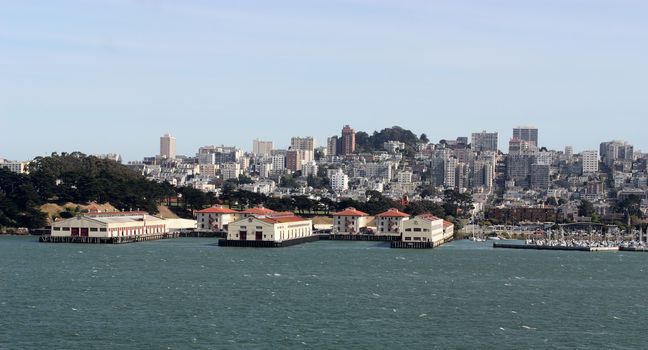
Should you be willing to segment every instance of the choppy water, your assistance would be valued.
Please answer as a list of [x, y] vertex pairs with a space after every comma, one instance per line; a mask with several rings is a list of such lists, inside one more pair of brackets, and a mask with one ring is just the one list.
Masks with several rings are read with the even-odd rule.
[[468, 349], [642, 349], [648, 345], [648, 254], [529, 251], [491, 249], [488, 244], [461, 241], [433, 250], [397, 250], [372, 242], [319, 242], [279, 249], [218, 248], [215, 240], [190, 238], [123, 245], [74, 245], [38, 244], [33, 237], [0, 237], [0, 349], [188, 349], [259, 348]]

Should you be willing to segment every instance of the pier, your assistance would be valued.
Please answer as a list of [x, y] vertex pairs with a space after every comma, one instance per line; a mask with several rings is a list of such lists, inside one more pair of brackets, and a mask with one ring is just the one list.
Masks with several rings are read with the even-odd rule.
[[319, 241], [320, 237], [317, 235], [313, 235], [311, 236], [277, 242], [275, 241], [251, 240], [232, 240], [222, 239], [218, 241], [218, 247], [241, 247], [264, 248], [273, 248], [286, 247], [309, 242]]
[[396, 241], [400, 240], [400, 236], [390, 235], [379, 235], [357, 234], [322, 234], [318, 235], [320, 240], [325, 240], [348, 241], [376, 241], [389, 242]]
[[180, 237], [206, 238], [226, 238], [227, 236], [227, 232], [223, 231], [200, 231], [194, 230], [196, 231], [183, 231], [179, 232]]
[[179, 232], [170, 232], [168, 233], [154, 234], [133, 236], [111, 237], [98, 237], [76, 236], [59, 236], [43, 235], [39, 237], [39, 242], [46, 243], [72, 243], [95, 244], [119, 244], [140, 242], [147, 241], [176, 238], [180, 237]]

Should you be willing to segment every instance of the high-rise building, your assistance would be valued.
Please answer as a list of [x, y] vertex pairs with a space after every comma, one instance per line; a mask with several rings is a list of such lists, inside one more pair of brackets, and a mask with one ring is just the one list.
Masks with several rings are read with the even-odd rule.
[[286, 153], [285, 160], [286, 168], [294, 172], [301, 169], [302, 162], [301, 161], [301, 154], [299, 150], [288, 150]]
[[472, 133], [471, 141], [472, 149], [479, 151], [498, 151], [498, 132], [488, 132], [484, 131], [477, 133]]
[[273, 142], [271, 141], [263, 141], [258, 139], [254, 139], [253, 142], [253, 154], [254, 154], [261, 157], [270, 155], [272, 150], [273, 150]]
[[342, 192], [348, 190], [349, 188], [348, 184], [349, 178], [341, 169], [338, 169], [330, 175], [331, 187], [334, 191], [338, 192]]
[[598, 152], [595, 150], [587, 150], [581, 152], [582, 162], [582, 174], [584, 175], [593, 174], [598, 172], [599, 168]]
[[615, 140], [615, 141], [604, 142], [600, 144], [600, 154], [602, 161], [608, 165], [612, 165], [616, 161], [632, 161], [634, 158], [634, 146], [624, 141]]
[[170, 134], [166, 134], [160, 138], [160, 156], [164, 158], [171, 159], [176, 159], [176, 138], [171, 136]]
[[538, 164], [531, 164], [531, 188], [538, 190], [548, 190], [550, 185], [550, 165]]
[[291, 148], [294, 150], [305, 150], [314, 151], [315, 146], [315, 142], [314, 138], [309, 136], [310, 137], [292, 137], [291, 140]]
[[[314, 138], [309, 136], [310, 137], [291, 137], [291, 149], [294, 150], [299, 151], [300, 155], [301, 162], [309, 162], [314, 160], [315, 141]], [[302, 166], [299, 163], [298, 166]]]
[[327, 139], [327, 154], [331, 156], [335, 156], [338, 155], [338, 149], [337, 147], [339, 138], [337, 137], [339, 136], [332, 136]]
[[340, 155], [345, 155], [354, 153], [356, 145], [355, 142], [355, 130], [346, 124], [342, 130], [342, 134], [339, 152]]
[[525, 126], [521, 126], [513, 129], [513, 138], [515, 138], [525, 141], [535, 147], [538, 147], [538, 129], [534, 127]]

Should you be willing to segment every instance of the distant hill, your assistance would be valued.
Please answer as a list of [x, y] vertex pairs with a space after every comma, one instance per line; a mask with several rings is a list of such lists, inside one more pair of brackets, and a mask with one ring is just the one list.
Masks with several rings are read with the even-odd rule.
[[356, 147], [359, 152], [369, 152], [383, 150], [383, 143], [390, 141], [395, 141], [402, 142], [410, 149], [414, 149], [418, 143], [422, 142], [421, 138], [411, 131], [398, 126], [392, 126], [394, 127], [382, 129], [381, 131], [374, 131], [372, 135], [367, 134], [366, 132], [360, 131], [356, 133]]

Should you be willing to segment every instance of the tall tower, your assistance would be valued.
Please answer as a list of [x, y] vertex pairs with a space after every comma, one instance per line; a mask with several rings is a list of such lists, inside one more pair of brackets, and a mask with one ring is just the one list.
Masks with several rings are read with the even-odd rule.
[[531, 145], [537, 148], [538, 146], [538, 129], [534, 127], [526, 126], [521, 126], [513, 129], [513, 138], [525, 141]]
[[169, 159], [175, 159], [176, 155], [176, 138], [171, 136], [170, 134], [166, 134], [160, 138], [160, 156]]
[[341, 145], [339, 152], [340, 155], [344, 155], [351, 154], [355, 152], [355, 130], [346, 124], [342, 130]]

